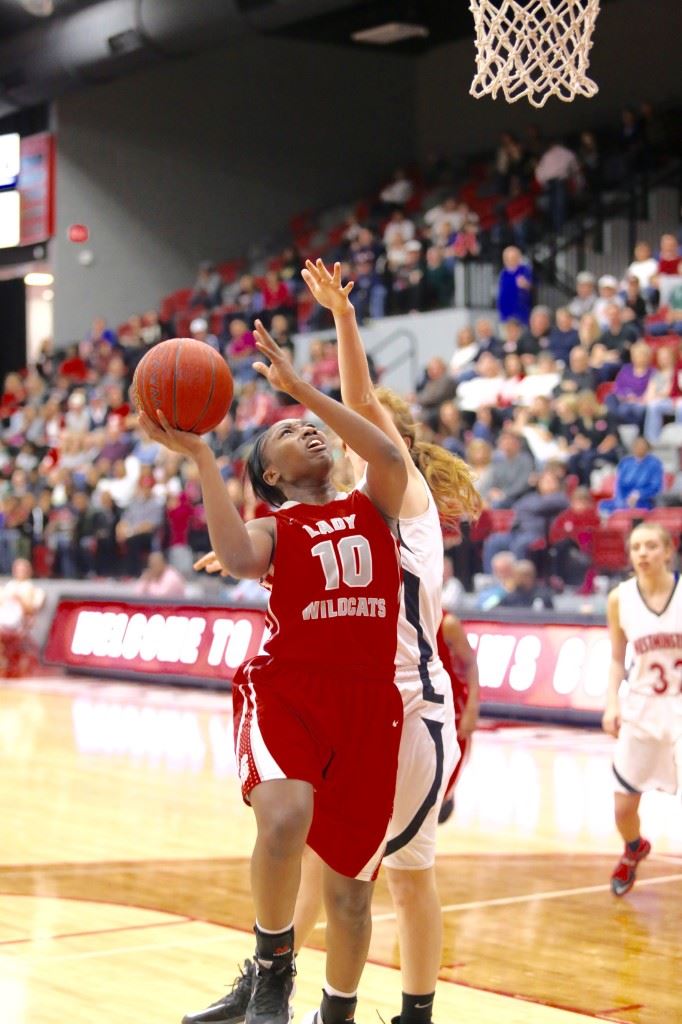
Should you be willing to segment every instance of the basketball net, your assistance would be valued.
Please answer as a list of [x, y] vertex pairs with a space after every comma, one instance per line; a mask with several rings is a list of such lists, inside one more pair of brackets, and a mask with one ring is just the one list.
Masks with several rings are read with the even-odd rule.
[[469, 92], [477, 99], [490, 94], [494, 100], [500, 89], [508, 103], [513, 103], [524, 97], [535, 107], [542, 107], [551, 95], [570, 103], [576, 96], [593, 97], [599, 88], [587, 75], [593, 30], [599, 10], [599, 0], [469, 0], [476, 30], [477, 70]]

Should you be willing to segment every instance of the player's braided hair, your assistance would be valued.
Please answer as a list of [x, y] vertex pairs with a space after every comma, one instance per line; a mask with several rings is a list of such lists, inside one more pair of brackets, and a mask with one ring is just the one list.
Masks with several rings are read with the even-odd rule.
[[417, 424], [406, 401], [388, 388], [380, 387], [376, 389], [376, 397], [391, 415], [400, 434], [409, 441], [410, 453], [415, 464], [423, 475], [433, 495], [441, 520], [448, 522], [465, 516], [473, 521], [479, 518], [483, 505], [482, 500], [474, 485], [474, 473], [464, 460], [454, 455], [439, 445], [417, 439]]
[[278, 487], [267, 483], [264, 479], [265, 467], [263, 457], [263, 450], [267, 431], [258, 436], [249, 454], [246, 466], [248, 477], [255, 495], [265, 502], [274, 507], [280, 507], [286, 501], [286, 497]]

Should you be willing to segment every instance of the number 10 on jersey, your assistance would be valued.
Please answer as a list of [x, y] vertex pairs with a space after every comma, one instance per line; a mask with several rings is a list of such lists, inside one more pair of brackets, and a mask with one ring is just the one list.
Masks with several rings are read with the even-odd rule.
[[317, 543], [311, 550], [312, 555], [319, 558], [325, 578], [326, 590], [339, 589], [341, 579], [345, 585], [352, 588], [366, 587], [371, 583], [373, 573], [371, 548], [366, 538], [360, 535], [346, 535], [336, 543], [330, 539]]

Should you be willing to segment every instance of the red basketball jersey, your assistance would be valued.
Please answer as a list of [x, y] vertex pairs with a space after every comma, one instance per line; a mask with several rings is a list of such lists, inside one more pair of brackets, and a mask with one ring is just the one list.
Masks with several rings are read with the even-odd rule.
[[398, 543], [385, 521], [368, 497], [360, 491], [353, 491], [347, 496], [323, 505], [295, 504], [276, 511], [276, 541], [272, 572], [264, 582], [271, 592], [266, 621], [271, 634], [264, 647], [265, 656], [253, 660], [249, 670], [285, 663], [322, 670], [345, 671], [375, 679], [393, 679], [397, 642], [397, 622], [400, 599], [401, 575]]

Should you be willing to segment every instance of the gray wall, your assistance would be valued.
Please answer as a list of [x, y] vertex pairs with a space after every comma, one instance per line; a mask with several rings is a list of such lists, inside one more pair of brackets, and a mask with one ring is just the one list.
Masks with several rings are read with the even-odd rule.
[[[249, 244], [285, 226], [290, 216], [300, 210], [363, 194], [369, 183], [401, 162], [414, 148], [413, 98], [415, 66], [401, 57], [248, 36], [235, 47], [180, 60], [60, 100], [57, 109], [58, 142], [55, 337], [59, 343], [81, 335], [93, 316], [100, 313], [115, 324], [133, 312], [156, 306], [161, 295], [192, 282], [200, 259], [241, 255]], [[88, 224], [93, 265], [83, 268], [76, 259], [82, 248], [64, 240], [70, 223]]]
[[590, 59], [590, 75], [601, 89], [592, 100], [578, 99], [569, 105], [552, 98], [542, 110], [535, 110], [524, 99], [510, 106], [503, 98], [474, 100], [468, 93], [475, 68], [474, 37], [436, 49], [420, 60], [417, 71], [416, 117], [418, 150], [422, 153], [441, 148], [445, 151], [475, 152], [490, 147], [501, 130], [521, 132], [530, 123], [536, 123], [546, 131], [567, 132], [586, 124], [599, 123], [613, 114], [616, 125], [620, 107], [648, 99], [656, 102], [682, 98], [682, 78], [679, 49], [682, 32], [682, 0], [612, 0], [598, 15]]

